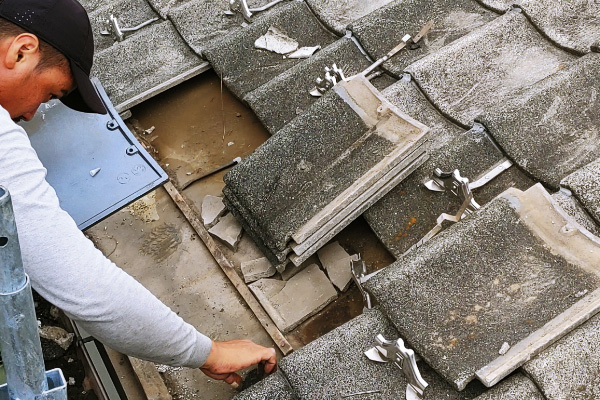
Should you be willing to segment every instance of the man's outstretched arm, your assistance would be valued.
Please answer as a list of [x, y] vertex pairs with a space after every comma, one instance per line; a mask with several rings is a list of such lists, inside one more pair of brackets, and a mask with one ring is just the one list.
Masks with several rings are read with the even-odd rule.
[[[63, 310], [99, 340], [116, 350], [132, 356], [172, 366], [201, 367], [208, 361], [216, 346], [212, 341], [180, 318], [139, 283], [109, 260], [80, 232], [72, 218], [60, 208], [55, 192], [45, 180], [46, 171], [41, 164], [24, 131], [12, 122], [7, 112], [0, 108], [0, 184], [8, 188], [11, 194], [25, 269], [29, 275], [34, 289], [50, 302]], [[246, 352], [239, 352], [235, 357], [243, 364], [252, 365], [253, 361], [265, 359], [256, 355], [265, 349], [255, 345], [245, 344]], [[206, 370], [211, 372], [214, 364], [209, 362]], [[229, 358], [229, 353], [215, 352]]]

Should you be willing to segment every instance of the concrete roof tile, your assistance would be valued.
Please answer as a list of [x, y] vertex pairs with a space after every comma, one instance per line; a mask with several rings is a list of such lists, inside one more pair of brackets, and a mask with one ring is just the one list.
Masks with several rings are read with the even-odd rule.
[[298, 398], [293, 391], [284, 375], [279, 371], [270, 375], [239, 394], [233, 397], [233, 400], [298, 400]]
[[486, 9], [473, 0], [397, 0], [374, 11], [352, 24], [350, 28], [366, 51], [375, 59], [379, 59], [385, 55], [400, 42], [404, 35], [409, 34], [413, 36], [429, 21], [433, 21], [434, 25], [428, 34], [419, 42], [420, 46], [415, 49], [405, 49], [384, 64], [384, 68], [397, 76], [401, 75], [406, 66], [429, 54], [434, 53], [442, 47], [496, 18], [498, 15]]
[[[414, 82], [404, 79], [384, 90], [383, 94], [397, 107], [430, 127], [430, 159], [371, 208], [365, 212], [364, 216], [376, 235], [394, 256], [399, 257], [424, 236], [436, 225], [436, 220], [442, 212], [454, 214], [460, 206], [460, 200], [452, 194], [432, 192], [422, 184], [429, 179], [436, 167], [448, 172], [458, 168], [461, 174], [473, 181], [503, 158], [503, 154], [496, 148], [484, 131], [476, 129], [467, 131], [454, 124], [437, 112], [418, 89]], [[508, 188], [514, 186], [525, 189], [536, 183], [513, 167], [480, 189], [474, 191], [475, 201], [483, 205]]]
[[317, 100], [312, 96], [308, 93], [315, 87], [315, 80], [324, 75], [324, 66], [330, 66], [334, 63], [343, 70], [346, 76], [352, 76], [367, 68], [370, 64], [350, 38], [341, 38], [329, 46], [319, 51], [308, 59], [297, 64], [247, 95], [243, 97], [270, 132], [274, 134], [295, 118]]
[[517, 11], [511, 11], [409, 66], [406, 70], [417, 80], [418, 84], [435, 106], [448, 116], [465, 126], [471, 126], [475, 117], [494, 105], [499, 104], [513, 97], [516, 92], [528, 87], [567, 66], [574, 60], [575, 56], [555, 47], [536, 31], [523, 14]]
[[[562, 188], [557, 192], [553, 193], [552, 197], [564, 211], [586, 229], [596, 236], [600, 237], [600, 225], [589, 216], [593, 214], [588, 207], [587, 210], [580, 201], [568, 190]], [[592, 193], [597, 195], [597, 189], [600, 182], [596, 182], [593, 187]], [[599, 170], [596, 174], [600, 174]]]
[[494, 387], [475, 399], [476, 400], [546, 400], [546, 398], [540, 391], [532, 380], [521, 373], [516, 373], [507, 378]]
[[373, 0], [369, 1], [357, 0], [307, 0], [308, 4], [320, 20], [328, 27], [339, 35], [345, 34], [346, 28], [352, 22], [366, 15], [367, 15], [393, 1], [394, 0]]
[[96, 54], [92, 75], [98, 77], [113, 102], [117, 106], [144, 92], [151, 90], [156, 86], [200, 65], [201, 61], [182, 40], [172, 24], [168, 20], [145, 28], [135, 35], [104, 50]]
[[190, 0], [176, 7], [170, 7], [168, 11], [168, 16], [185, 41], [197, 54], [202, 55], [205, 48], [210, 45], [213, 41], [220, 40], [226, 35], [237, 30], [243, 29], [244, 19], [240, 14], [229, 16], [225, 14], [225, 10], [229, 10], [228, 1], [216, 0]]
[[483, 5], [497, 12], [503, 13], [511, 9], [514, 4], [518, 4], [520, 0], [476, 0]]
[[557, 189], [562, 179], [579, 168], [600, 157], [600, 100], [598, 96], [597, 83], [600, 79], [600, 54], [591, 53], [568, 64], [565, 68], [521, 91], [512, 94], [511, 98], [486, 110], [482, 116], [475, 118], [485, 125], [496, 141], [509, 157], [538, 180]]
[[210, 62], [217, 73], [222, 76], [223, 80], [234, 94], [241, 98], [303, 60], [283, 58], [281, 54], [255, 48], [254, 44], [257, 39], [266, 33], [269, 27], [275, 26], [299, 43], [299, 47], [320, 45], [323, 49], [338, 38], [322, 26], [304, 2], [293, 1], [284, 3], [278, 8], [257, 17], [248, 27], [235, 31], [219, 40], [214, 40], [204, 51], [204, 55]]
[[[596, 264], [600, 253], [600, 242], [557, 208], [540, 184], [524, 192], [514, 189], [508, 190], [470, 217], [448, 228], [418, 249], [414, 250], [369, 280], [365, 286], [374, 296], [400, 333], [434, 369], [460, 389], [477, 376], [486, 382], [487, 364], [508, 362], [502, 370], [509, 373], [530, 357], [535, 346], [530, 346], [518, 357], [501, 358], [499, 352], [505, 342], [520, 351], [523, 344], [536, 336], [530, 336], [573, 305], [588, 302], [578, 294], [590, 292], [600, 287], [600, 273]], [[547, 333], [544, 337], [550, 339], [564, 335], [568, 330], [558, 329]]]
[[526, 364], [523, 368], [534, 381], [548, 399], [571, 399], [575, 400], [596, 399], [600, 398], [600, 340], [600, 315], [597, 315]]
[[[94, 35], [95, 47], [95, 51], [99, 52], [115, 44], [117, 39], [110, 35], [102, 35], [100, 32], [104, 30], [106, 21], [108, 21], [110, 15], [114, 15], [117, 19], [121, 28], [133, 27], [138, 25], [158, 16], [149, 5], [146, 0], [121, 0], [108, 2], [105, 6], [99, 7], [89, 14], [90, 21], [92, 26], [92, 31]], [[136, 32], [126, 33], [126, 40], [135, 40], [134, 37], [142, 32], [141, 30]]]
[[550, 39], [562, 47], [581, 53], [589, 53], [591, 46], [600, 43], [600, 18], [600, 2], [587, 0], [572, 0], [567, 2], [548, 0], [521, 0], [519, 5], [534, 24]]
[[576, 171], [564, 179], [561, 184], [571, 190], [576, 197], [580, 200], [587, 211], [595, 218], [596, 222], [600, 223], [600, 159], [597, 159], [584, 167]]
[[[331, 332], [316, 340], [281, 360], [280, 366], [299, 398], [309, 400], [334, 399], [338, 396], [374, 390], [380, 390], [372, 398], [387, 400], [404, 399], [407, 383], [406, 379], [399, 368], [392, 363], [383, 364], [368, 360], [363, 353], [370, 348], [377, 334], [383, 334], [387, 339], [394, 340], [399, 337], [392, 325], [378, 309], [371, 309]], [[470, 387], [463, 392], [457, 392], [423, 362], [418, 362], [420, 372], [429, 385], [425, 390], [425, 400], [441, 399], [459, 400], [475, 398], [483, 389], [479, 386]]]

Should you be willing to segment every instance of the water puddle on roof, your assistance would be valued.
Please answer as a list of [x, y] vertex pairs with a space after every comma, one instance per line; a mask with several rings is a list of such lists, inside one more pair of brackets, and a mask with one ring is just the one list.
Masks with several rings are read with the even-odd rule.
[[[230, 93], [213, 71], [208, 71], [132, 109], [133, 116], [128, 122], [134, 129], [140, 140], [151, 146], [150, 151], [179, 187], [188, 181], [192, 173], [199, 171], [208, 171], [225, 164], [237, 157], [245, 157], [271, 137], [253, 112]], [[360, 314], [363, 308], [362, 298], [358, 289], [353, 284], [348, 291], [340, 294], [339, 298], [319, 313], [308, 320], [287, 335], [288, 340], [297, 349]], [[360, 253], [371, 271], [383, 268], [394, 261], [392, 257], [382, 246], [363, 219], [359, 218], [334, 238], [351, 254]], [[224, 185], [222, 178], [226, 171], [222, 171], [191, 185], [182, 192], [195, 203], [199, 209], [204, 196], [208, 194], [219, 196]], [[239, 272], [240, 254], [232, 255], [229, 250], [224, 250]]]

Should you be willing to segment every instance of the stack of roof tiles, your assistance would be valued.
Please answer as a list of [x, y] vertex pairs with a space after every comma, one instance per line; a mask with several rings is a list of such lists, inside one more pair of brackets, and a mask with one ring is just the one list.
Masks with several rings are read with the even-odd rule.
[[285, 267], [289, 259], [298, 267], [340, 231], [423, 163], [426, 158], [426, 135], [428, 128], [400, 111], [386, 100], [363, 76], [359, 76], [336, 86], [305, 114], [289, 124], [224, 177], [226, 185], [223, 191], [227, 207], [236, 214], [255, 241], [274, 265]]
[[[390, 338], [402, 337], [420, 355], [419, 368], [429, 385], [424, 394], [425, 399], [600, 399], [599, 291], [600, 285], [600, 53], [600, 5], [597, 1], [505, 0], [284, 1], [245, 24], [240, 16], [225, 17], [226, 0], [150, 0], [150, 12], [163, 18], [119, 43], [112, 43], [99, 53], [95, 67], [112, 97], [128, 98], [129, 83], [136, 82], [137, 60], [155, 59], [147, 46], [166, 41], [177, 46], [158, 51], [166, 68], [149, 66], [141, 82], [165, 80], [172, 62], [178, 75], [207, 59], [231, 90], [253, 109], [274, 137], [229, 174], [226, 195], [230, 205], [271, 259], [287, 260], [293, 234], [381, 160], [381, 150], [394, 147], [385, 137], [371, 133], [369, 147], [356, 146], [352, 157], [339, 157], [373, 126], [343, 95], [354, 89], [344, 84], [317, 101], [308, 94], [324, 67], [336, 63], [351, 77], [393, 48], [405, 34], [417, 32], [430, 19], [436, 24], [418, 46], [412, 46], [382, 65], [385, 73], [371, 82], [383, 93], [379, 101], [407, 121], [418, 121], [430, 128], [427, 134], [429, 159], [363, 213], [371, 229], [398, 260], [365, 284], [378, 306], [282, 360], [280, 372], [239, 395], [239, 399], [328, 399], [376, 390], [371, 399], [404, 399], [407, 380], [394, 364], [374, 364], [362, 355], [378, 333]], [[475, 181], [508, 157], [515, 165], [472, 193], [482, 208], [420, 246], [414, 246], [430, 231], [441, 213], [454, 213], [461, 205], [452, 193], [430, 192], [423, 184], [435, 169], [454, 170]], [[274, 25], [304, 46], [322, 46], [322, 50], [306, 60], [292, 60], [254, 47], [254, 41]], [[111, 1], [134, 14], [149, 7], [143, 0]], [[97, 1], [87, 1], [89, 9], [101, 9]], [[163, 36], [161, 29], [181, 35]], [[142, 13], [130, 26], [148, 17]]]

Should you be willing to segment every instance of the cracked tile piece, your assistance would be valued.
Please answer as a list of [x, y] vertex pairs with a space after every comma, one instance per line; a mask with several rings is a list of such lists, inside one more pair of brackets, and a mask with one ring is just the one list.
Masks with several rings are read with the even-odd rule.
[[475, 399], [476, 400], [545, 400], [546, 398], [539, 390], [531, 379], [521, 373], [515, 373], [515, 374], [507, 378], [480, 396]]
[[571, 0], [567, 2], [548, 0], [520, 0], [520, 6], [532, 22], [539, 29], [551, 40], [560, 46], [577, 52], [584, 53], [590, 52], [590, 47], [600, 42], [600, 2], [593, 0]]
[[297, 64], [245, 96], [243, 101], [247, 102], [270, 132], [274, 134], [299, 115], [309, 108], [317, 99], [308, 93], [315, 87], [315, 80], [324, 75], [324, 66], [335, 64], [342, 69], [347, 77], [357, 74], [367, 68], [370, 64], [350, 38], [341, 38], [329, 46], [317, 52], [307, 60]]
[[340, 35], [344, 35], [346, 31], [347, 26], [357, 19], [369, 14], [393, 1], [394, 0], [373, 0], [369, 1], [357, 0], [307, 0], [307, 2], [317, 16], [324, 24], [335, 32]]
[[317, 252], [321, 264], [326, 271], [329, 278], [336, 287], [341, 291], [347, 290], [352, 281], [352, 274], [350, 265], [352, 260], [357, 260], [357, 256], [352, 256], [345, 251], [338, 242], [333, 242]]
[[[337, 399], [341, 396], [368, 391], [379, 390], [373, 397], [362, 397], [383, 400], [405, 400], [407, 382], [401, 370], [392, 363], [378, 363], [369, 360], [363, 353], [371, 347], [376, 334], [382, 334], [391, 341], [400, 337], [393, 326], [379, 310], [372, 309], [314, 341], [281, 360], [280, 367], [300, 399], [313, 400]], [[443, 399], [454, 400], [473, 399], [484, 390], [480, 385], [468, 388], [461, 393], [455, 390], [423, 362], [418, 362], [419, 369], [425, 381], [429, 384], [424, 393], [424, 400], [436, 400]]]
[[238, 245], [242, 235], [243, 231], [242, 227], [233, 214], [229, 213], [220, 219], [218, 223], [211, 228], [208, 232], [217, 238], [231, 249], [231, 250], [236, 251]]
[[250, 288], [281, 331], [287, 333], [304, 321], [321, 310], [331, 302], [337, 298], [337, 292], [325, 275], [316, 264], [303, 270], [286, 282], [274, 279], [262, 279], [249, 285]]
[[208, 59], [213, 67], [234, 94], [242, 99], [246, 94], [267, 82], [303, 60], [284, 58], [280, 55], [268, 51], [256, 49], [254, 43], [260, 36], [264, 35], [271, 26], [275, 26], [291, 38], [299, 42], [299, 47], [320, 45], [323, 49], [335, 41], [337, 37], [323, 27], [318, 21], [304, 2], [293, 1], [284, 3], [279, 7], [263, 15], [259, 15], [249, 26], [231, 33], [211, 42], [203, 51], [204, 56]]
[[438, 109], [443, 113], [464, 126], [472, 127], [474, 118], [495, 105], [500, 104], [512, 98], [519, 90], [523, 90], [569, 65], [577, 57], [555, 47], [536, 31], [523, 14], [517, 10], [511, 11], [442, 48], [438, 51], [411, 64], [406, 69], [416, 80], [419, 86]]
[[268, 376], [251, 387], [233, 397], [233, 400], [299, 400], [290, 386], [285, 376], [279, 371]]
[[[204, 50], [214, 42], [219, 42], [226, 36], [236, 31], [242, 30], [244, 25], [246, 24], [241, 14], [231, 15], [226, 15], [225, 11], [229, 10], [229, 2], [222, 0], [191, 0], [179, 5], [170, 7], [168, 11], [168, 15], [182, 37], [189, 46], [198, 54], [203, 56]], [[249, 6], [260, 5], [264, 5], [264, 2], [258, 0], [248, 1]], [[253, 20], [265, 14], [260, 13], [253, 16]], [[268, 10], [267, 14], [274, 10]], [[274, 9], [282, 6], [278, 5]]]
[[600, 316], [597, 315], [526, 364], [523, 368], [536, 383], [548, 399], [560, 399], [579, 400], [596, 399], [600, 398], [600, 343], [598, 339], [600, 332]]
[[572, 191], [573, 193], [581, 202], [590, 215], [594, 217], [597, 223], [600, 223], [600, 159], [597, 159], [584, 167], [576, 171], [564, 179], [561, 184]]
[[[117, 43], [115, 37], [111, 35], [102, 35], [100, 32], [106, 29], [105, 23], [109, 19], [110, 15], [114, 15], [117, 19], [120, 27], [123, 28], [134, 27], [158, 16], [145, 0], [122, 0], [106, 2], [109, 4], [97, 8], [89, 14], [90, 21], [94, 38], [95, 51], [99, 52]], [[140, 30], [135, 32], [125, 32], [125, 40], [136, 40], [132, 38], [140, 34], [143, 30], [149, 27], [145, 27]], [[153, 24], [160, 24], [158, 21]]]
[[246, 283], [250, 283], [258, 280], [264, 278], [268, 278], [272, 276], [277, 272], [275, 268], [266, 257], [255, 259], [256, 260], [245, 261], [241, 263], [241, 269], [244, 279]]
[[351, 24], [350, 28], [366, 51], [375, 59], [383, 57], [400, 42], [404, 35], [409, 34], [414, 37], [428, 21], [433, 21], [434, 25], [429, 32], [419, 43], [419, 47], [413, 49], [409, 47], [401, 51], [382, 66], [396, 76], [401, 76], [407, 66], [429, 54], [434, 53], [444, 46], [448, 44], [496, 18], [497, 14], [486, 9], [473, 0], [397, 0], [376, 10]]
[[118, 42], [95, 55], [92, 75], [99, 79], [112, 101], [117, 107], [146, 92], [201, 65], [202, 62], [181, 39], [174, 27], [168, 20], [145, 28], [122, 42]]
[[[363, 214], [366, 220], [376, 235], [394, 256], [399, 257], [420, 240], [436, 225], [436, 220], [442, 212], [457, 213], [461, 201], [453, 194], [430, 191], [422, 184], [429, 180], [436, 167], [449, 172], [458, 168], [461, 174], [473, 181], [503, 158], [503, 154], [497, 149], [484, 131], [479, 128], [467, 131], [459, 127], [441, 115], [421, 93], [412, 81], [404, 79], [384, 90], [383, 95], [400, 109], [430, 127], [429, 136], [429, 149], [430, 159]], [[514, 166], [481, 188], [473, 191], [475, 199], [482, 206], [508, 188], [514, 186], [525, 190], [535, 183]]]
[[[588, 304], [585, 297], [577, 297], [579, 293], [590, 293], [600, 286], [600, 241], [564, 214], [555, 205], [540, 183], [524, 192], [511, 188], [471, 216], [445, 230], [421, 247], [414, 250], [369, 280], [365, 285], [403, 337], [428, 364], [460, 390], [475, 377], [487, 382], [485, 367], [493, 362], [500, 363], [509, 361], [488, 385], [508, 374], [532, 356], [523, 350], [517, 357], [514, 353], [527, 342], [530, 349], [541, 349], [529, 341], [549, 322], [576, 304]], [[557, 329], [545, 333], [541, 346], [561, 337], [576, 326], [554, 325]], [[512, 347], [506, 355], [499, 356], [498, 352], [505, 341]]]
[[572, 62], [567, 67], [523, 90], [510, 98], [487, 109], [477, 120], [486, 126], [491, 135], [508, 156], [536, 179], [556, 189], [558, 188], [561, 180], [571, 173], [600, 157], [600, 101], [597, 83], [600, 78], [600, 54], [591, 53]]
[[219, 218], [226, 212], [226, 208], [221, 197], [210, 195], [206, 195], [203, 199], [201, 209], [201, 214], [204, 226], [212, 227]]

